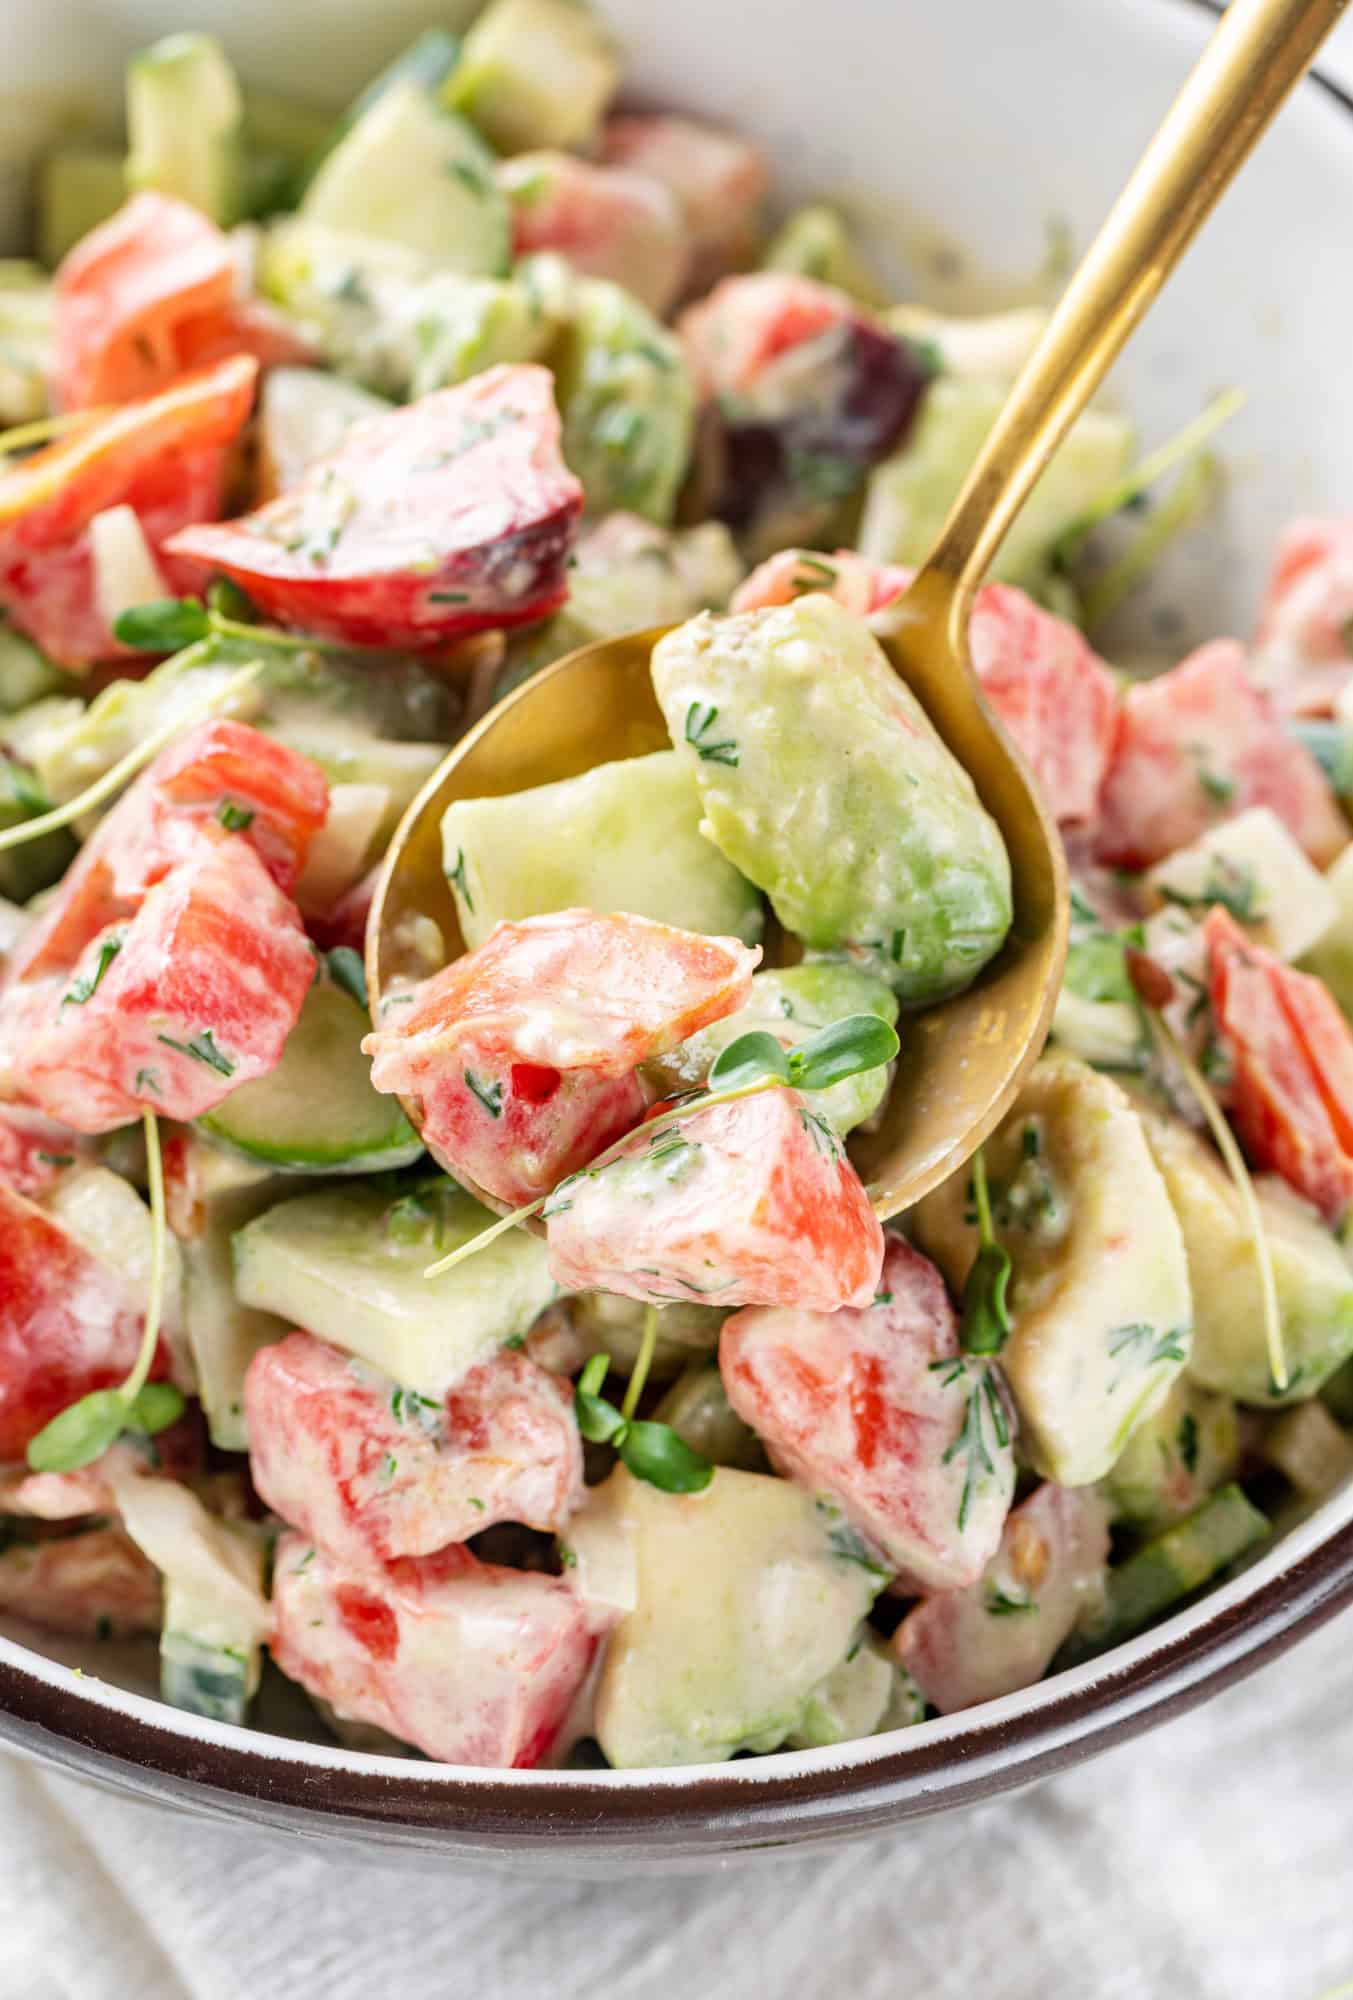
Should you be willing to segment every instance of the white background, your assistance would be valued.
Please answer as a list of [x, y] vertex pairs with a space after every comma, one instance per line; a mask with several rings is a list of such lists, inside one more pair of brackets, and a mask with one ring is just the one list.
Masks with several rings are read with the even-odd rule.
[[[0, 1759], [0, 2000], [406, 2000], [606, 2000], [1042, 2000], [1353, 2000], [1353, 1620], [1346, 1617], [1214, 1704], [1025, 1797], [826, 1856], [712, 1876], [586, 1886], [331, 1863], [318, 1851], [208, 1828]], [[1353, 19], [1339, 31], [1324, 65], [1353, 88]]]

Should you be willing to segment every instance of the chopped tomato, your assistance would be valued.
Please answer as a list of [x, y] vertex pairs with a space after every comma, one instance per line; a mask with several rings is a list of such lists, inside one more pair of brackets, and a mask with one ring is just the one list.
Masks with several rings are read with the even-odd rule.
[[63, 262], [56, 276], [54, 388], [59, 406], [68, 411], [155, 395], [183, 374], [229, 355], [251, 354], [263, 365], [316, 360], [314, 345], [271, 308], [237, 298], [237, 269], [230, 239], [192, 205], [163, 194], [143, 192], [81, 240]]
[[160, 1573], [119, 1525], [92, 1525], [78, 1533], [27, 1542], [15, 1541], [0, 1554], [0, 1610], [50, 1631], [78, 1638], [158, 1636], [162, 1622]]
[[[1021, 590], [994, 583], [978, 593], [969, 631], [971, 657], [988, 703], [1022, 751], [1050, 811], [1062, 825], [1083, 824], [1094, 819], [1117, 725], [1117, 689], [1112, 675], [1073, 626], [1041, 608]], [[784, 550], [757, 567], [734, 594], [730, 608], [737, 613], [787, 603], [810, 591], [824, 592], [858, 616], [867, 617], [887, 606], [907, 589], [915, 572], [900, 566], [876, 564], [846, 549], [827, 557], [810, 550]]]
[[68, 971], [7, 987], [0, 1010], [13, 1024], [27, 1094], [44, 1110], [80, 1132], [112, 1130], [148, 1109], [185, 1121], [203, 1115], [242, 1084], [274, 1068], [314, 978], [314, 957], [293, 904], [281, 893], [252, 848], [224, 831], [200, 827], [171, 870], [149, 889], [131, 917], [94, 935]]
[[511, 204], [515, 251], [518, 256], [551, 250], [565, 257], [579, 272], [622, 285], [658, 316], [666, 312], [680, 291], [688, 262], [687, 235], [678, 201], [660, 180], [621, 167], [596, 165], [560, 151], [521, 154], [500, 164], [497, 177]]
[[582, 505], [582, 489], [559, 455], [560, 426], [550, 373], [537, 365], [501, 366], [356, 427], [336, 452], [314, 465], [297, 487], [238, 520], [188, 529], [171, 539], [170, 552], [207, 573], [220, 570], [235, 580], [269, 616], [307, 631], [353, 645], [414, 648], [444, 645], [462, 635], [541, 619], [559, 607], [566, 595], [566, 562]]
[[791, 1089], [775, 1088], [693, 1113], [673, 1126], [637, 1132], [614, 1160], [568, 1181], [546, 1210], [551, 1272], [564, 1291], [603, 1290], [646, 1301], [693, 1300], [716, 1307], [756, 1304], [807, 1306], [825, 1313], [873, 1301], [883, 1260], [884, 1238], [865, 1191], [834, 1133]]
[[756, 249], [760, 216], [770, 185], [769, 161], [762, 150], [738, 135], [698, 120], [663, 114], [625, 114], [608, 119], [603, 132], [601, 158], [610, 165], [627, 168], [664, 184], [678, 201], [691, 242], [690, 289], [703, 290], [726, 272], [750, 261]]
[[258, 363], [239, 354], [209, 369], [183, 378], [162, 393], [97, 417], [0, 477], [0, 602], [15, 623], [59, 663], [79, 672], [98, 662], [128, 657], [98, 611], [89, 526], [95, 515], [124, 503], [134, 509], [151, 551], [174, 588], [190, 576], [166, 555], [166, 539], [190, 523], [216, 519], [224, 504], [228, 452], [241, 432], [252, 405]]
[[253, 1484], [268, 1506], [327, 1553], [356, 1567], [400, 1557], [429, 1555], [503, 1520], [551, 1532], [561, 1527], [583, 1498], [582, 1454], [569, 1386], [519, 1353], [503, 1351], [480, 1363], [440, 1404], [396, 1384], [307, 1333], [297, 1332], [257, 1353], [244, 1385]]
[[252, 849], [284, 893], [293, 889], [313, 837], [328, 815], [328, 786], [322, 770], [313, 761], [247, 725], [220, 718], [197, 725], [164, 750], [91, 834], [44, 912], [23, 937], [9, 964], [13, 980], [30, 980], [51, 972], [67, 972], [98, 934], [133, 914], [150, 888], [199, 845], [199, 831], [218, 827]]
[[[997, 1546], [1014, 1487], [1014, 1458], [1003, 1413], [1006, 1443], [1000, 1444], [979, 1372], [942, 1366], [959, 1355], [957, 1318], [938, 1270], [911, 1247], [890, 1235], [877, 1296], [861, 1309], [834, 1312], [759, 1306], [729, 1317], [720, 1334], [719, 1367], [729, 1402], [762, 1439], [777, 1469], [817, 1494], [828, 1495], [881, 1558], [923, 1590], [959, 1587], [975, 1581]], [[975, 1394], [990, 1471], [962, 1507], [969, 1466], [967, 1453], [954, 1451]]]
[[1353, 675], [1353, 648], [1348, 637], [1353, 626], [1353, 519], [1304, 517], [1292, 522], [1280, 537], [1260, 614], [1255, 643], [1255, 675], [1285, 715], [1318, 715], [1329, 714]]
[[1249, 679], [1243, 648], [1221, 639], [1203, 646], [1170, 672], [1125, 690], [1102, 798], [1097, 857], [1109, 864], [1144, 869], [1191, 842], [1217, 822], [1258, 804], [1270, 807], [1317, 865], [1326, 866], [1348, 841], [1349, 830], [1326, 779], [1311, 754], [1287, 734], [1271, 701]]
[[0, 1102], [0, 1182], [23, 1195], [38, 1197], [73, 1164], [86, 1149], [76, 1135], [66, 1128], [19, 1104]]
[[1067, 1489], [1046, 1482], [1009, 1514], [998, 1550], [982, 1578], [963, 1589], [945, 1590], [928, 1597], [907, 1615], [891, 1641], [891, 1650], [919, 1686], [927, 1701], [946, 1715], [1038, 1682], [1086, 1609], [1093, 1609], [1103, 1588], [1109, 1545], [1107, 1509], [1095, 1488]]
[[531, 1769], [549, 1754], [590, 1668], [595, 1646], [579, 1602], [560, 1578], [484, 1564], [459, 1545], [420, 1559], [402, 1558], [382, 1567], [346, 1568], [291, 1531], [277, 1542], [273, 1591], [275, 1630], [269, 1649], [281, 1670], [346, 1717], [373, 1724], [445, 1762]]
[[[0, 1462], [20, 1460], [30, 1440], [60, 1411], [92, 1390], [116, 1386], [135, 1362], [143, 1327], [143, 1313], [128, 1280], [40, 1207], [0, 1181]], [[152, 1373], [159, 1377], [169, 1374], [169, 1354], [161, 1341]]]
[[1209, 963], [1209, 993], [1216, 1027], [1225, 1039], [1233, 1064], [1231, 1115], [1253, 1161], [1276, 1172], [1335, 1225], [1353, 1203], [1353, 1032], [1323, 982], [1288, 966], [1251, 940], [1225, 909], [1213, 907], [1202, 925]]
[[701, 936], [631, 916], [576, 910], [499, 925], [483, 945], [422, 984], [411, 1006], [365, 1040], [376, 1088], [417, 1098], [424, 1141], [449, 1170], [513, 1207], [531, 1201], [588, 1161], [641, 1118], [651, 1095], [637, 1074], [638, 1065], [745, 1004], [760, 953], [732, 939]]

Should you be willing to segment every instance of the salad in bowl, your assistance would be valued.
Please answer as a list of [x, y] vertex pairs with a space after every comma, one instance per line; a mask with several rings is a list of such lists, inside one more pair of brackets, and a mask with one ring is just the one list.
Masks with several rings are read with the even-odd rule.
[[[1048, 1047], [992, 1139], [906, 1215], [879, 1217], [852, 1152], [927, 1033], [927, 1008], [983, 979], [1015, 917], [1001, 833], [877, 641], [1044, 322], [1035, 308], [959, 320], [890, 300], [827, 204], [766, 224], [772, 169], [759, 147], [703, 119], [618, 107], [619, 52], [580, 0], [491, 0], [464, 36], [426, 33], [335, 121], [245, 91], [209, 36], [159, 41], [128, 66], [126, 148], [57, 147], [41, 169], [37, 261], [0, 266], [0, 1607], [80, 1647], [88, 1674], [114, 1637], [157, 1646], [163, 1700], [212, 1721], [247, 1725], [264, 1675], [287, 1677], [340, 1742], [485, 1768], [683, 1766], [851, 1741], [987, 1702], [1116, 1645], [1226, 1576], [1353, 1467], [1353, 1268], [1342, 1239], [1353, 1197], [1353, 527], [1303, 518], [1280, 541], [1258, 630], [1133, 677], [1091, 639], [1205, 493], [1225, 398], [1144, 460], [1117, 410], [1087, 411], [1048, 468], [976, 603], [969, 641], [980, 683], [1061, 830], [1073, 878], [1072, 945]], [[401, 819], [457, 737], [495, 702], [582, 643], [648, 627], [667, 744], [531, 790], [454, 802], [440, 828], [459, 937], [421, 916], [401, 943], [406, 976], [368, 991], [365, 945], [383, 859]]]

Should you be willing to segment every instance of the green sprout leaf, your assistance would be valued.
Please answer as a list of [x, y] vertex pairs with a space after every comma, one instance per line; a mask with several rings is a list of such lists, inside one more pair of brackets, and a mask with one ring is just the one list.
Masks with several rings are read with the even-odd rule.
[[1011, 1274], [1011, 1261], [1001, 1244], [992, 1241], [981, 1248], [970, 1270], [963, 1293], [960, 1340], [965, 1351], [975, 1354], [1000, 1354], [1012, 1329], [1006, 1294]]
[[186, 1407], [184, 1395], [172, 1383], [158, 1381], [146, 1383], [126, 1408], [126, 1427], [151, 1436], [156, 1435], [178, 1421]]
[[194, 598], [170, 598], [152, 601], [124, 610], [114, 623], [114, 635], [120, 643], [137, 650], [160, 654], [172, 654], [206, 638], [211, 630], [211, 620], [205, 607]]
[[875, 1014], [854, 1014], [830, 1024], [790, 1052], [788, 1060], [789, 1082], [800, 1090], [820, 1090], [891, 1062], [901, 1047], [896, 1032], [888, 1022]]
[[79, 1470], [99, 1458], [116, 1441], [127, 1423], [128, 1403], [118, 1388], [94, 1391], [63, 1410], [30, 1440], [26, 1454], [28, 1466], [35, 1472], [65, 1472]]
[[787, 1083], [790, 1078], [790, 1060], [787, 1052], [773, 1035], [764, 1031], [751, 1031], [738, 1037], [722, 1050], [709, 1071], [708, 1083], [712, 1090], [737, 1089], [764, 1079]]
[[364, 966], [361, 955], [350, 946], [337, 946], [326, 954], [327, 969], [332, 983], [346, 993], [365, 1011], [370, 1006]]
[[621, 1461], [633, 1475], [666, 1492], [691, 1493], [704, 1490], [713, 1478], [714, 1467], [696, 1452], [668, 1425], [649, 1421], [631, 1421], [618, 1448]]

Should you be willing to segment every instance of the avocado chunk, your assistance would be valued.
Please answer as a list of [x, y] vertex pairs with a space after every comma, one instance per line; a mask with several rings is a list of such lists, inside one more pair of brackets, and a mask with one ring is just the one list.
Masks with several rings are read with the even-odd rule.
[[283, 1201], [246, 1225], [234, 1239], [236, 1290], [242, 1303], [273, 1313], [372, 1364], [409, 1389], [438, 1400], [487, 1353], [525, 1329], [555, 1294], [544, 1241], [519, 1229], [500, 1237], [475, 1257], [429, 1281], [423, 1274], [428, 1265], [490, 1226], [497, 1218], [449, 1181], [438, 1181], [397, 1196], [388, 1187], [348, 1185]]
[[1150, 1532], [1192, 1511], [1210, 1492], [1234, 1475], [1241, 1454], [1237, 1408], [1231, 1397], [1210, 1391], [1182, 1376], [1159, 1407], [1135, 1429], [1123, 1452], [1100, 1485], [1116, 1520]]
[[135, 55], [128, 64], [126, 82], [128, 145], [126, 184], [133, 191], [152, 189], [192, 203], [222, 227], [234, 223], [242, 213], [244, 188], [243, 165], [244, 102], [236, 75], [218, 39], [205, 33], [183, 33], [165, 37]]
[[111, 148], [72, 145], [57, 148], [39, 164], [37, 192], [37, 244], [42, 263], [53, 270], [83, 237], [107, 220], [122, 206], [127, 194], [126, 166], [122, 155]]
[[377, 1092], [370, 1081], [370, 1062], [359, 1046], [371, 1024], [365, 1007], [324, 973], [313, 984], [274, 1070], [231, 1092], [214, 1111], [199, 1121], [206, 1131], [251, 1159], [289, 1172], [352, 1174], [397, 1168], [413, 1163], [423, 1152], [422, 1142], [405, 1117], [397, 1098]]
[[444, 101], [473, 120], [499, 151], [511, 153], [541, 148], [586, 148], [597, 135], [602, 115], [619, 82], [620, 66], [615, 44], [585, 0], [492, 0], [466, 35], [460, 61], [443, 86]]
[[[1012, 1261], [1009, 1302], [1014, 1327], [1000, 1359], [1019, 1411], [1022, 1446], [1038, 1472], [1062, 1486], [1091, 1485], [1114, 1467], [1133, 1432], [1165, 1399], [1189, 1357], [1193, 1311], [1183, 1236], [1133, 1103], [1116, 1082], [1070, 1057], [1056, 1053], [1041, 1060], [1011, 1111], [984, 1147], [995, 1233]], [[969, 1170], [963, 1169], [913, 1210], [915, 1243], [940, 1266], [955, 1295], [961, 1295], [977, 1246]]]
[[842, 953], [889, 984], [904, 1004], [921, 1004], [961, 990], [998, 951], [1011, 923], [1010, 868], [999, 830], [978, 799], [972, 780], [946, 749], [910, 691], [896, 677], [868, 626], [826, 596], [813, 593], [781, 607], [734, 616], [702, 615], [665, 637], [654, 650], [651, 676], [673, 740], [700, 787], [708, 835], [741, 872], [766, 891], [783, 925], [816, 951]]
[[1273, 1265], [1289, 1385], [1279, 1394], [1271, 1378], [1254, 1249], [1241, 1199], [1223, 1164], [1208, 1145], [1180, 1121], [1147, 1114], [1144, 1120], [1146, 1135], [1175, 1209], [1193, 1277], [1195, 1335], [1189, 1373], [1203, 1385], [1247, 1403], [1272, 1407], [1311, 1397], [1353, 1352], [1353, 1274], [1336, 1238], [1278, 1176], [1256, 1176], [1254, 1186]]
[[568, 317], [551, 356], [563, 426], [563, 451], [566, 462], [583, 483], [588, 509], [596, 514], [622, 508], [663, 524], [671, 520], [694, 442], [695, 388], [679, 342], [644, 306], [618, 286], [599, 279], [579, 279], [570, 287]]
[[300, 213], [306, 220], [332, 228], [390, 240], [436, 260], [444, 268], [471, 275], [505, 274], [511, 256], [509, 204], [494, 177], [494, 158], [470, 125], [439, 105], [431, 93], [410, 77], [393, 84], [364, 112], [318, 168], [304, 196]]
[[701, 833], [699, 792], [681, 757], [670, 751], [601, 765], [578, 777], [502, 797], [455, 801], [442, 820], [444, 867], [455, 894], [463, 937], [471, 950], [485, 942], [497, 923], [572, 908], [622, 912], [708, 935], [733, 935], [753, 944], [762, 932], [762, 905], [755, 890]]
[[571, 1525], [568, 1538], [577, 1562], [569, 1572], [587, 1597], [595, 1574], [620, 1558], [629, 1564], [629, 1608], [609, 1640], [597, 1688], [594, 1732], [610, 1764], [620, 1769], [725, 1760], [741, 1748], [773, 1749], [798, 1726], [818, 1685], [843, 1662], [879, 1586], [880, 1574], [844, 1551], [830, 1512], [791, 1482], [721, 1467], [702, 1494], [683, 1496], [662, 1492], [618, 1467]]
[[[919, 564], [928, 553], [969, 468], [1007, 398], [1000, 382], [946, 376], [932, 382], [903, 449], [871, 474], [858, 540], [859, 552], [875, 562]], [[1076, 420], [1002, 545], [991, 572], [995, 579], [1029, 586], [1043, 579], [1053, 543], [1104, 489], [1125, 476], [1131, 452], [1131, 431], [1122, 418], [1091, 408]]]

